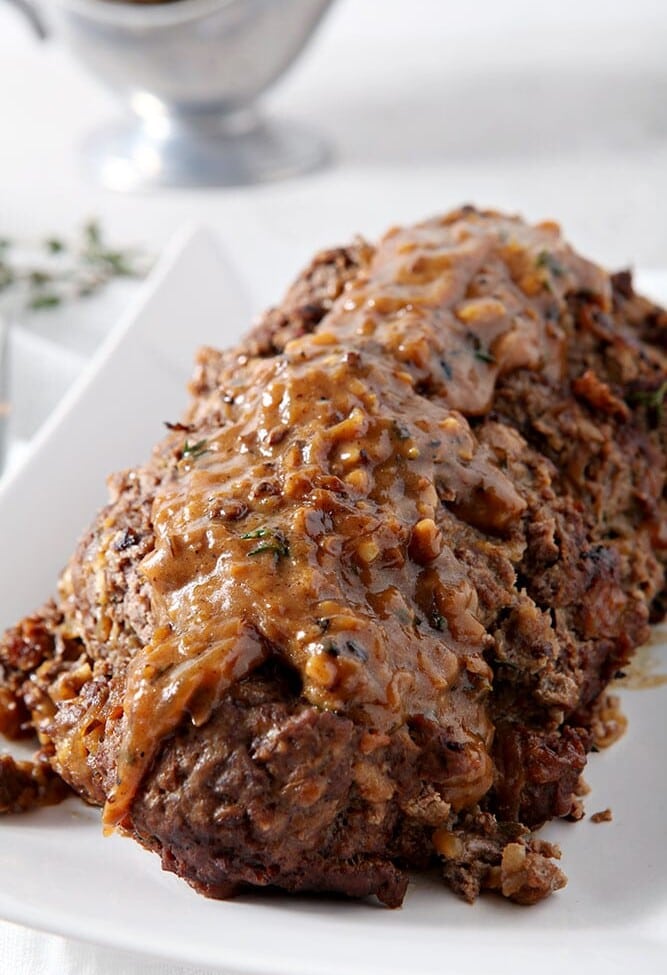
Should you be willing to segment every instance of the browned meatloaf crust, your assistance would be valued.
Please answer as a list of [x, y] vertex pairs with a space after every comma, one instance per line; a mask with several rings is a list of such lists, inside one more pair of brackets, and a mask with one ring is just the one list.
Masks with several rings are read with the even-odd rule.
[[[564, 885], [555, 849], [529, 832], [553, 817], [580, 817], [579, 780], [591, 747], [614, 737], [616, 714], [605, 688], [664, 612], [666, 530], [664, 493], [667, 314], [635, 294], [627, 272], [610, 277], [572, 252], [553, 223], [530, 227], [515, 218], [467, 209], [388, 235], [375, 247], [363, 242], [319, 254], [284, 298], [234, 350], [200, 352], [188, 415], [171, 429], [145, 467], [113, 476], [110, 501], [82, 540], [60, 581], [59, 598], [3, 636], [0, 726], [10, 736], [38, 731], [44, 760], [85, 800], [105, 806], [105, 818], [160, 854], [163, 865], [206, 894], [223, 898], [249, 885], [370, 895], [394, 907], [404, 899], [408, 869], [439, 863], [446, 883], [469, 900], [488, 888], [530, 904]], [[5, 808], [18, 808], [32, 789], [44, 798], [48, 788], [8, 765], [3, 773]]]

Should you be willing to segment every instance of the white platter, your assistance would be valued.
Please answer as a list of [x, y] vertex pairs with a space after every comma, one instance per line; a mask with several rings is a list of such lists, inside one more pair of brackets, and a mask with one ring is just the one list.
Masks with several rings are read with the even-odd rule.
[[[593, 789], [586, 801], [589, 813], [611, 806], [614, 818], [611, 823], [552, 824], [544, 834], [561, 842], [569, 886], [535, 908], [523, 909], [490, 897], [469, 908], [433, 879], [416, 877], [401, 911], [332, 899], [259, 895], [228, 902], [206, 901], [173, 876], [162, 872], [157, 858], [126, 838], [102, 838], [98, 812], [70, 799], [62, 806], [0, 821], [0, 918], [79, 939], [246, 975], [437, 975], [477, 975], [486, 970], [502, 975], [584, 973], [662, 975], [667, 968], [667, 786], [663, 748], [667, 733], [667, 685], [648, 690], [623, 692], [631, 728], [617, 747], [591, 758], [586, 777]], [[195, 348], [202, 343], [229, 344], [248, 323], [247, 305], [234, 275], [207, 234], [198, 231], [163, 263], [136, 308], [117, 328], [35, 442], [23, 465], [5, 482], [0, 493], [0, 628], [10, 624], [45, 599], [77, 536], [104, 498], [104, 478], [109, 471], [140, 461], [161, 433], [163, 419], [176, 419], [185, 401], [184, 387]], [[653, 274], [645, 283], [658, 298], [667, 299], [667, 275]], [[665, 649], [658, 641], [653, 655]]]

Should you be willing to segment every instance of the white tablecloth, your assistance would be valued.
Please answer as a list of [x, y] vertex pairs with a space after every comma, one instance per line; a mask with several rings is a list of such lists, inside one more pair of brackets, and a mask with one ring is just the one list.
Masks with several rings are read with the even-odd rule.
[[[336, 163], [323, 173], [259, 188], [119, 197], [83, 181], [78, 148], [85, 133], [118, 110], [113, 101], [55, 45], [39, 46], [9, 8], [0, 10], [0, 236], [31, 237], [70, 231], [90, 214], [99, 215], [111, 236], [122, 242], [135, 241], [156, 252], [182, 223], [205, 222], [219, 231], [246, 278], [258, 306], [277, 298], [290, 276], [316, 247], [346, 239], [356, 231], [375, 234], [390, 222], [417, 217], [468, 201], [521, 211], [530, 218], [557, 216], [576, 245], [608, 265], [658, 267], [667, 265], [667, 4], [660, 0], [562, 0], [557, 4], [535, 4], [533, 0], [480, 0], [470, 5], [436, 0], [339, 0], [312, 47], [266, 101], [267, 112], [308, 122], [322, 132], [335, 148]], [[17, 975], [89, 975], [186, 972], [185, 968], [74, 943], [0, 923], [0, 970]], [[69, 321], [72, 375], [114, 318], [123, 293], [116, 289], [89, 312], [90, 330]], [[39, 396], [26, 377], [19, 392], [23, 435], [28, 437], [59, 390]]]

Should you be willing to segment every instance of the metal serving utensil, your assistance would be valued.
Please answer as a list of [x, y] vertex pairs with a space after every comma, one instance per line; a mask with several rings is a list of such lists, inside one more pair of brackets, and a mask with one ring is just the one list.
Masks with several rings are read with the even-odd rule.
[[310, 38], [333, 0], [176, 0], [170, 3], [138, 4], [112, 0], [10, 0], [29, 16], [36, 31], [62, 39], [88, 72], [114, 92], [129, 110], [126, 117], [90, 135], [84, 148], [86, 162], [97, 179], [113, 189], [126, 190], [173, 186], [239, 185], [286, 177], [317, 167], [326, 159], [325, 147], [314, 134], [295, 125], [264, 122], [254, 110], [254, 101], [289, 68]]

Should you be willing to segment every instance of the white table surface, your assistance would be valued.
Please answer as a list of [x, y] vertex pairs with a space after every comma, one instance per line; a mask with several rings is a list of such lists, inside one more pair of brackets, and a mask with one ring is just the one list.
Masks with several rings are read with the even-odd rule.
[[[310, 49], [264, 102], [274, 117], [296, 118], [317, 128], [335, 148], [335, 163], [319, 174], [257, 188], [117, 196], [84, 182], [78, 150], [85, 133], [118, 111], [115, 103], [54, 44], [38, 45], [14, 13], [0, 5], [0, 236], [38, 237], [71, 231], [89, 215], [98, 215], [111, 236], [122, 243], [136, 242], [156, 252], [183, 223], [205, 223], [218, 231], [243, 275], [257, 307], [277, 299], [291, 276], [317, 247], [343, 241], [358, 230], [371, 236], [390, 224], [469, 202], [520, 211], [529, 218], [557, 217], [576, 246], [608, 266], [666, 267], [667, 259], [667, 4], [662, 0], [561, 0], [556, 4], [539, 4], [531, 0], [480, 0], [467, 4], [446, 0], [339, 0]], [[0, 923], [0, 971], [19, 975], [101, 975], [138, 972], [161, 975], [196, 971], [67, 941]], [[87, 311], [76, 310], [77, 322], [89, 317], [96, 337], [110, 325], [126, 295], [117, 288]], [[36, 398], [26, 371], [19, 392], [25, 418]], [[85, 358], [95, 343], [83, 330], [75, 352]]]

